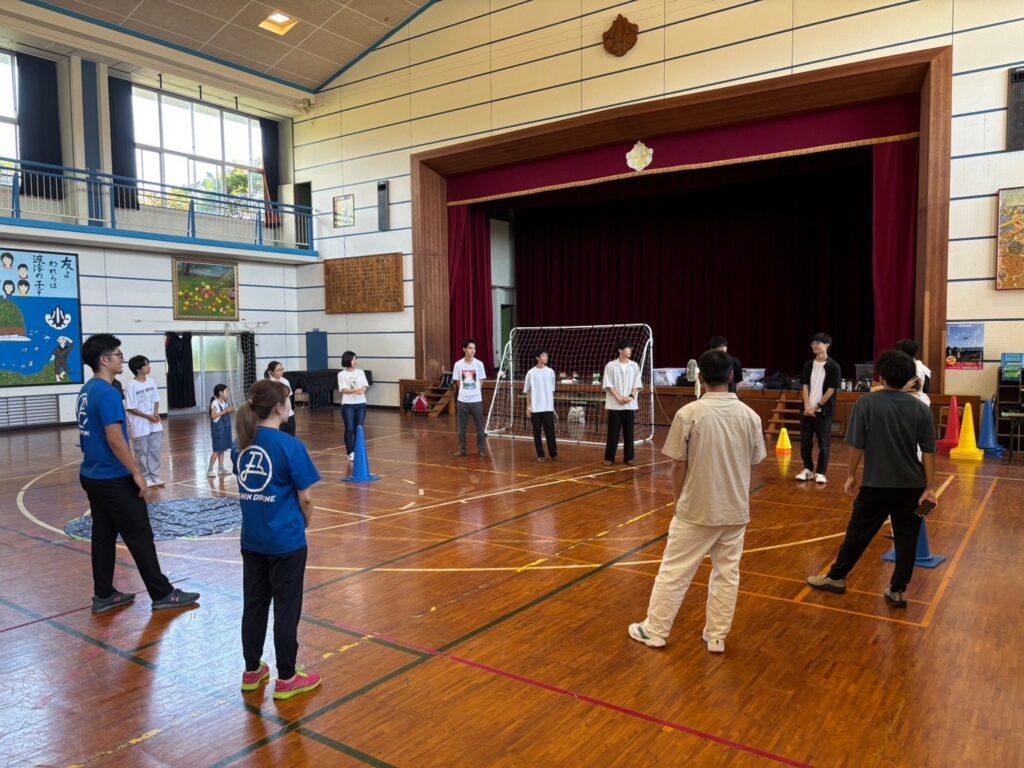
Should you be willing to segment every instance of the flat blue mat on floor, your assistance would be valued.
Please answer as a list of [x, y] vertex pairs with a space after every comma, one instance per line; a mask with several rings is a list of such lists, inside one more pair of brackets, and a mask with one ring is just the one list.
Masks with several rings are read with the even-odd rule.
[[[242, 513], [238, 499], [195, 497], [148, 504], [148, 508], [155, 541], [192, 538], [241, 529]], [[92, 529], [92, 516], [87, 515], [68, 521], [63, 530], [73, 538], [84, 541], [91, 541]]]

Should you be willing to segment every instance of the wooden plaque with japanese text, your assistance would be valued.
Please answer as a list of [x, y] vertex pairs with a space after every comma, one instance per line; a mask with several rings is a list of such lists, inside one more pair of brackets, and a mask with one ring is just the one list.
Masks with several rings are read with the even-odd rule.
[[325, 260], [325, 306], [327, 314], [386, 312], [401, 312], [404, 308], [403, 254], [399, 253]]

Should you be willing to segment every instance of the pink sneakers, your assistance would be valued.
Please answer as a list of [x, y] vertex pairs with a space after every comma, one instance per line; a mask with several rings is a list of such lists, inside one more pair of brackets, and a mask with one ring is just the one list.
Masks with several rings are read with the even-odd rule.
[[311, 691], [318, 687], [321, 682], [321, 676], [315, 673], [307, 673], [301, 668], [296, 671], [295, 676], [289, 681], [285, 681], [279, 678], [276, 680], [273, 696], [274, 699], [279, 700], [287, 699], [300, 694]]
[[253, 691], [258, 689], [261, 685], [269, 680], [270, 674], [269, 666], [265, 662], [261, 661], [258, 670], [254, 671], [243, 671], [241, 691]]

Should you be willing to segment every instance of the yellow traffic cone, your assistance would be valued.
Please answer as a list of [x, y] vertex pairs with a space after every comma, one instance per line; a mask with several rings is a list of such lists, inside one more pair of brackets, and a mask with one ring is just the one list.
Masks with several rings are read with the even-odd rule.
[[976, 443], [974, 423], [971, 404], [967, 403], [964, 407], [963, 420], [962, 419], [960, 438], [958, 446], [950, 451], [950, 457], [955, 460], [982, 462], [984, 458], [984, 451], [978, 448]]
[[777, 454], [789, 453], [792, 449], [791, 442], [787, 430], [784, 426], [781, 430], [777, 439], [775, 450]]

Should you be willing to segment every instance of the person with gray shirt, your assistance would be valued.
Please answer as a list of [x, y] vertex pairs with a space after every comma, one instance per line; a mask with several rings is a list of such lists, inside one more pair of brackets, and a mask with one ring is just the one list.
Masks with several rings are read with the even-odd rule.
[[914, 360], [901, 351], [887, 350], [876, 361], [875, 372], [885, 388], [862, 398], [854, 408], [846, 436], [850, 451], [848, 475], [843, 489], [852, 496], [856, 490], [858, 466], [864, 458], [863, 484], [856, 498], [846, 533], [835, 561], [826, 575], [807, 577], [807, 584], [814, 589], [838, 593], [846, 592], [846, 578], [882, 526], [887, 516], [891, 518], [895, 549], [895, 565], [889, 586], [883, 591], [887, 602], [896, 607], [906, 608], [906, 592], [914, 569], [917, 543], [924, 514], [938, 502], [934, 489], [935, 432], [931, 411], [920, 399], [903, 391], [903, 387], [916, 375]]

